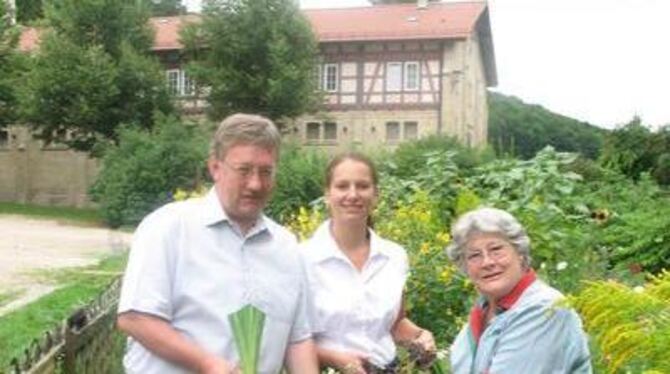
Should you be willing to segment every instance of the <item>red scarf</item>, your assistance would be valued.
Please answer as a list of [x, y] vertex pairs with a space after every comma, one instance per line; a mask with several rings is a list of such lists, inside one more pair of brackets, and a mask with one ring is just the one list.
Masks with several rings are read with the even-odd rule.
[[[536, 279], [536, 274], [532, 268], [524, 274], [520, 280], [511, 291], [497, 302], [497, 306], [503, 310], [508, 310], [516, 303], [523, 293]], [[473, 345], [477, 346], [485, 325], [485, 314], [484, 303], [477, 302], [470, 312], [469, 320], [470, 332]]]

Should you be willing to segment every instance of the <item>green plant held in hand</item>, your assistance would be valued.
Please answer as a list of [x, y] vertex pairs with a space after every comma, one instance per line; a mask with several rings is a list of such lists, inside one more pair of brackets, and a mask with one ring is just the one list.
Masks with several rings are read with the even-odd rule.
[[247, 305], [236, 312], [229, 315], [229, 321], [231, 325], [240, 360], [241, 369], [243, 374], [256, 374], [265, 319], [265, 314], [254, 306]]

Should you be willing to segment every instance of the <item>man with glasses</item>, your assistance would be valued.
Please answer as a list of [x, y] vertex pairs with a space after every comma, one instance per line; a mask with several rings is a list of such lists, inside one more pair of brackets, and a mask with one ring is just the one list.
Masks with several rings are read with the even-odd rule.
[[135, 232], [119, 304], [118, 327], [130, 336], [124, 364], [127, 373], [211, 373], [224, 374], [238, 372], [239, 357], [228, 316], [247, 305], [252, 305], [264, 313], [265, 317], [259, 361], [259, 373], [278, 373], [284, 365], [290, 373], [319, 373], [307, 318], [304, 277], [297, 254], [295, 237], [285, 229], [261, 213], [273, 190], [280, 140], [280, 136], [274, 124], [266, 118], [245, 114], [236, 114], [224, 119], [213, 137], [208, 167], [215, 185], [206, 197], [166, 205], [146, 217]]

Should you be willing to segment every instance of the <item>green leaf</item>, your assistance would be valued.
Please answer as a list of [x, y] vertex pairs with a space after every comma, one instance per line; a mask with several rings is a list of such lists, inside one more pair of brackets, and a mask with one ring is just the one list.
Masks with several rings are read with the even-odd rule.
[[265, 318], [265, 314], [254, 306], [248, 304], [238, 311], [229, 315], [229, 321], [231, 325], [240, 360], [240, 364], [243, 374], [256, 374]]

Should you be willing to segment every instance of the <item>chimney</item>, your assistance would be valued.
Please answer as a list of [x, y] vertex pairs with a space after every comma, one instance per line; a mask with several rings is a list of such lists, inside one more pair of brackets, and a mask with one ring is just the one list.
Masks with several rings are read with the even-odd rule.
[[428, 0], [417, 0], [417, 9], [426, 9], [428, 6]]

